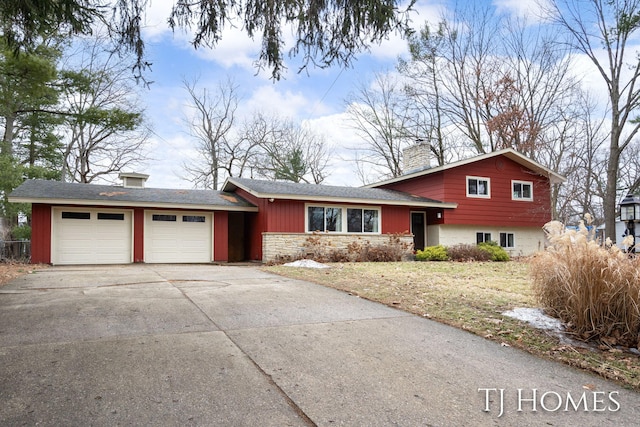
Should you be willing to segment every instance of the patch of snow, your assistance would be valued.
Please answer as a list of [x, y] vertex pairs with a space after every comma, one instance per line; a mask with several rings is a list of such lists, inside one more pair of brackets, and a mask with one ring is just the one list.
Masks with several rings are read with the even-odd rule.
[[515, 309], [508, 311], [502, 313], [503, 315], [527, 322], [536, 328], [548, 331], [558, 337], [561, 343], [584, 348], [591, 349], [592, 347], [587, 343], [573, 339], [565, 333], [564, 325], [558, 319], [548, 316], [539, 308], [515, 308]]
[[313, 268], [321, 269], [326, 268], [331, 268], [330, 266], [312, 260], [304, 259], [303, 260], [299, 260], [292, 262], [284, 264], [283, 265], [283, 266], [290, 267]]
[[513, 308], [515, 309], [502, 313], [503, 315], [524, 321], [539, 329], [550, 330], [560, 332], [564, 331], [564, 328], [562, 324], [558, 319], [545, 315], [541, 309], [537, 308]]

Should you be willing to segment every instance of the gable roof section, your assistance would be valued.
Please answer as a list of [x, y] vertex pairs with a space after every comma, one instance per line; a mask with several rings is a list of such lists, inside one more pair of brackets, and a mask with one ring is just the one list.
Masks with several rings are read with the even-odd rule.
[[532, 160], [511, 148], [505, 149], [473, 157], [445, 165], [425, 169], [380, 182], [364, 186], [368, 188], [374, 188], [380, 186], [394, 183], [431, 174], [458, 167], [499, 156], [504, 156], [525, 167], [535, 172], [540, 175], [548, 177], [552, 183], [562, 183], [566, 181], [565, 177]]
[[458, 203], [448, 203], [423, 197], [411, 195], [403, 192], [392, 190], [372, 188], [337, 186], [276, 181], [257, 180], [242, 178], [228, 178], [223, 186], [224, 191], [232, 192], [239, 188], [244, 190], [258, 198], [265, 199], [280, 199], [299, 200], [313, 202], [354, 203], [385, 205], [393, 205], [423, 207], [456, 208]]
[[27, 180], [13, 191], [9, 196], [9, 202], [86, 205], [119, 206], [182, 209], [208, 210], [247, 211], [258, 211], [257, 207], [243, 199], [237, 195], [213, 190], [191, 190], [144, 188], [127, 188], [116, 186], [75, 183], [66, 183], [57, 181], [37, 180]]

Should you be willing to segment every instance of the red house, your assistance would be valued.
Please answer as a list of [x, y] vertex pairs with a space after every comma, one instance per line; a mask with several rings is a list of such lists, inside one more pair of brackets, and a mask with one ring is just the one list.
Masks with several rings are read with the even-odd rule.
[[36, 180], [27, 180], [10, 194], [10, 202], [32, 203], [32, 263], [68, 264], [129, 263], [133, 262], [170, 263], [230, 262], [245, 260], [269, 261], [280, 255], [299, 255], [311, 233], [337, 247], [345, 247], [355, 240], [377, 243], [387, 242], [389, 234], [402, 234], [404, 240], [417, 248], [439, 244], [472, 243], [489, 240], [497, 241], [513, 254], [527, 255], [542, 248], [544, 239], [541, 227], [551, 219], [550, 186], [552, 182], [561, 182], [563, 178], [516, 152], [508, 149], [440, 167], [419, 169], [402, 177], [365, 187], [331, 186], [230, 178], [225, 182], [222, 191], [155, 189], [143, 186], [148, 175], [122, 174], [123, 186], [107, 186]]
[[[371, 185], [370, 187], [390, 189], [440, 200], [456, 201], [457, 209], [416, 211], [412, 212], [412, 231], [416, 236], [416, 246], [421, 246], [423, 233], [427, 246], [441, 244], [446, 246], [458, 243], [478, 243], [486, 241], [495, 241], [513, 255], [529, 255], [543, 248], [544, 242], [543, 225], [551, 220], [551, 184], [565, 182], [564, 177], [529, 159], [512, 149], [506, 149], [442, 166], [417, 170], [397, 178]], [[424, 232], [419, 224], [427, 224]], [[427, 150], [428, 146], [412, 148]]]

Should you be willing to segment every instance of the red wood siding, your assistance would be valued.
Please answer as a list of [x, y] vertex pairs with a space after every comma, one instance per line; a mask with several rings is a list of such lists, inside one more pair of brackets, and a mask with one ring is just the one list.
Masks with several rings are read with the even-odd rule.
[[410, 213], [412, 208], [401, 206], [381, 206], [381, 232], [384, 234], [405, 234], [410, 233], [411, 228]]
[[[524, 226], [541, 227], [547, 222], [551, 220], [550, 199], [550, 186], [548, 178], [536, 174], [510, 159], [501, 156], [446, 170], [444, 185], [447, 199], [458, 202], [458, 208], [444, 211], [444, 224], [462, 224]], [[473, 176], [486, 177], [490, 179], [490, 199], [466, 197], [466, 176]], [[533, 183], [533, 201], [512, 200], [512, 180], [528, 181]]]
[[144, 236], [145, 210], [142, 208], [135, 208], [133, 212], [133, 259], [134, 263], [140, 263], [144, 262]]
[[267, 217], [266, 231], [271, 232], [294, 232], [301, 233], [305, 232], [305, 202], [293, 200], [274, 200], [274, 202], [269, 202], [265, 205]]
[[228, 261], [228, 212], [224, 211], [217, 211], [213, 213], [213, 247], [214, 261]]
[[51, 264], [51, 224], [52, 218], [51, 205], [45, 204], [32, 204], [32, 216], [31, 225], [32, 229], [31, 242], [31, 263], [37, 264], [42, 263]]
[[[388, 185], [384, 187], [446, 202], [458, 203], [457, 209], [443, 209], [440, 224], [451, 224], [514, 226], [527, 226], [540, 227], [551, 220], [550, 197], [550, 184], [548, 178], [534, 173], [516, 162], [503, 156], [499, 156], [464, 165], [421, 177]], [[490, 198], [473, 198], [466, 195], [466, 176], [486, 177], [490, 179]], [[524, 201], [512, 200], [512, 180], [533, 182], [533, 201]], [[428, 219], [429, 223], [433, 223], [431, 215]]]
[[447, 200], [446, 197], [444, 183], [444, 172], [438, 172], [430, 175], [411, 179], [379, 187], [384, 188], [398, 190], [412, 195], [416, 195], [429, 198], [440, 201], [447, 202], [454, 202], [454, 200]]

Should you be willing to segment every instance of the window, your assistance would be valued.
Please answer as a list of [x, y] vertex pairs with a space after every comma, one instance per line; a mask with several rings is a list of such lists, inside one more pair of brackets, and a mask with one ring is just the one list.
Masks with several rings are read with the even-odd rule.
[[338, 232], [342, 231], [342, 208], [325, 208], [325, 231]]
[[184, 222], [205, 223], [206, 221], [205, 216], [191, 215], [183, 215], [182, 218], [182, 222]]
[[469, 197], [490, 198], [490, 178], [475, 177], [469, 176], [467, 178], [467, 196]]
[[504, 248], [513, 248], [515, 247], [514, 242], [514, 234], [512, 233], [500, 233], [500, 246]]
[[532, 191], [533, 183], [524, 181], [512, 181], [512, 200], [529, 200], [529, 201], [533, 200], [533, 195]]
[[176, 220], [176, 215], [155, 214], [154, 214], [152, 216], [152, 220], [155, 221], [171, 222], [175, 222]]
[[63, 210], [62, 215], [62, 219], [76, 219], [89, 220], [90, 218], [90, 212], [64, 212]]
[[347, 211], [347, 231], [355, 233], [378, 233], [378, 211], [370, 209], [348, 208]]
[[339, 232], [358, 233], [379, 233], [380, 227], [380, 214], [378, 209], [370, 208], [332, 207], [312, 206], [307, 206], [307, 232], [319, 231], [324, 232]]
[[124, 213], [107, 213], [102, 212], [98, 213], [98, 220], [124, 220]]
[[491, 233], [477, 232], [476, 235], [476, 242], [477, 244], [485, 242], [491, 242]]
[[308, 207], [308, 231], [321, 231], [342, 232], [342, 208], [326, 207]]

